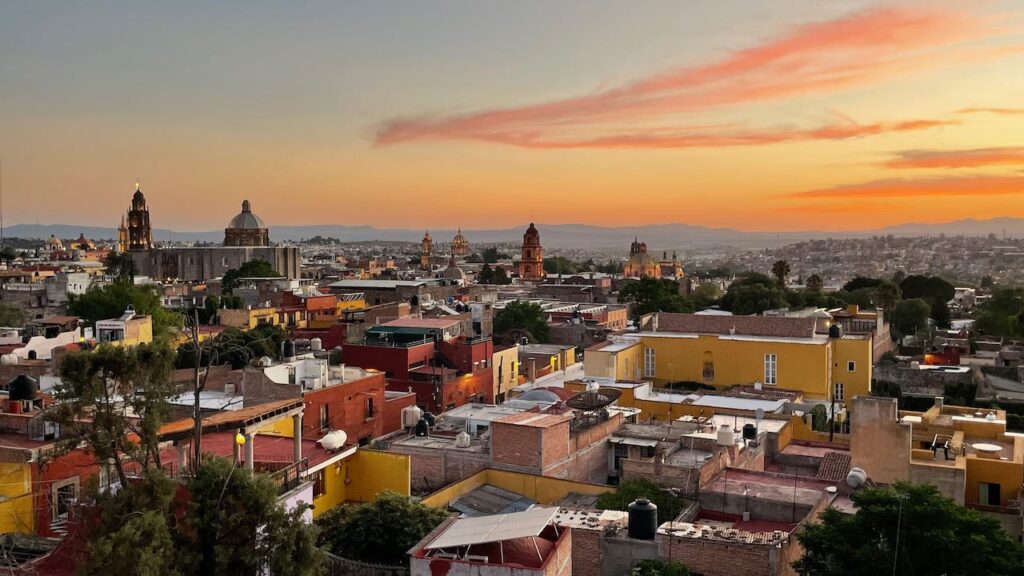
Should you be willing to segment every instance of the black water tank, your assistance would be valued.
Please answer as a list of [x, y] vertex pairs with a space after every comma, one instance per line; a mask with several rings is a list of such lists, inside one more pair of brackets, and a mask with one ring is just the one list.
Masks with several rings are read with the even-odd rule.
[[652, 540], [655, 538], [658, 526], [657, 513], [657, 506], [645, 498], [639, 498], [628, 505], [628, 535], [630, 538], [643, 540]]
[[38, 389], [38, 382], [34, 379], [26, 375], [22, 374], [11, 380], [8, 385], [9, 395], [9, 400], [35, 400]]
[[428, 426], [434, 426], [436, 418], [435, 415], [430, 412], [424, 412], [422, 418]]
[[282, 355], [284, 358], [295, 357], [295, 345], [292, 341], [288, 340], [284, 340], [282, 344]]
[[755, 440], [757, 437], [757, 427], [753, 424], [748, 423], [743, 426], [742, 431], [742, 436], [744, 440]]
[[417, 423], [415, 427], [415, 435], [419, 437], [425, 437], [429, 435], [429, 426], [425, 418], [421, 418]]
[[829, 337], [832, 339], [839, 339], [843, 338], [843, 328], [841, 324], [837, 323], [832, 323], [829, 329]]

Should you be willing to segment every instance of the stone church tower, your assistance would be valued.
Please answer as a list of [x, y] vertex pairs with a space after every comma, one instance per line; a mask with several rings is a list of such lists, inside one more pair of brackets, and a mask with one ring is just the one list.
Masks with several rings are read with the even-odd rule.
[[518, 268], [520, 278], [526, 280], [536, 280], [543, 279], [545, 275], [543, 267], [543, 249], [540, 242], [539, 233], [532, 222], [524, 234], [521, 257]]
[[127, 219], [127, 250], [147, 250], [153, 248], [152, 232], [149, 212], [144, 195], [141, 191], [138, 183], [136, 183], [136, 190], [133, 196]]

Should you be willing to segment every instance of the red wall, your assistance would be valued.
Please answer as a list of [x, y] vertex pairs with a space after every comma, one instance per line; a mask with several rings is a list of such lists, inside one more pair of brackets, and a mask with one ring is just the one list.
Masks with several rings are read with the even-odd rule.
[[384, 435], [402, 429], [401, 413], [404, 408], [410, 406], [415, 406], [417, 403], [417, 396], [413, 394], [409, 394], [399, 397], [387, 399], [385, 403], [384, 412]]
[[433, 413], [438, 414], [446, 410], [449, 405], [461, 406], [482, 395], [485, 401], [492, 402], [493, 386], [493, 370], [489, 367], [470, 374], [458, 376], [443, 385], [442, 399], [434, 399], [436, 387], [435, 383], [392, 379], [388, 380], [388, 389], [406, 392], [411, 388], [416, 395], [416, 404]]
[[[38, 467], [32, 476], [35, 483], [34, 490], [35, 508], [37, 512], [36, 529], [36, 535], [50, 537], [58, 536], [50, 528], [52, 521], [52, 510], [51, 506], [52, 486], [54, 482], [64, 480], [75, 476], [79, 476], [79, 495], [82, 495], [85, 486], [90, 479], [98, 474], [99, 468], [93, 455], [81, 449], [77, 449], [54, 459]], [[110, 481], [116, 481], [115, 477]]]
[[374, 369], [384, 372], [388, 372], [391, 379], [407, 380], [409, 376], [409, 366], [414, 363], [423, 362], [428, 363], [434, 356], [435, 348], [433, 343], [429, 342], [410, 347], [396, 347], [353, 345], [343, 345], [342, 358], [343, 363], [367, 369]]
[[[375, 438], [384, 434], [385, 426], [385, 382], [383, 374], [375, 374], [368, 377], [307, 392], [304, 396], [305, 404], [303, 419], [303, 437], [311, 439], [320, 438], [324, 433], [320, 427], [320, 407], [325, 404], [328, 406], [329, 430], [343, 430], [348, 436], [350, 443], [365, 438]], [[366, 406], [368, 398], [373, 398], [373, 417], [366, 418]]]

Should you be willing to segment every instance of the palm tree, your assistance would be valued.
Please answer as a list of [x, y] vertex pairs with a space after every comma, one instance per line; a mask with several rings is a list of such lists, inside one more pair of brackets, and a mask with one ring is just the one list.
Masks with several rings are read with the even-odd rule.
[[777, 260], [772, 267], [772, 272], [781, 288], [785, 288], [786, 283], [786, 279], [790, 273], [791, 269], [789, 263], [785, 260]]
[[891, 282], [884, 282], [877, 287], [877, 297], [879, 305], [886, 311], [891, 311], [895, 306], [901, 297], [900, 288], [895, 284]]

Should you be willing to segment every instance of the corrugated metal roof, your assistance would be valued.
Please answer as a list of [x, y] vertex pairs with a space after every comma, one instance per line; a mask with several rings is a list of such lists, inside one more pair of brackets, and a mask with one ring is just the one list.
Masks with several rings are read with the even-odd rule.
[[449, 548], [494, 542], [499, 542], [521, 538], [538, 536], [551, 522], [559, 508], [535, 508], [528, 511], [490, 516], [459, 519], [446, 529], [433, 541], [424, 547], [428, 550], [432, 549]]

